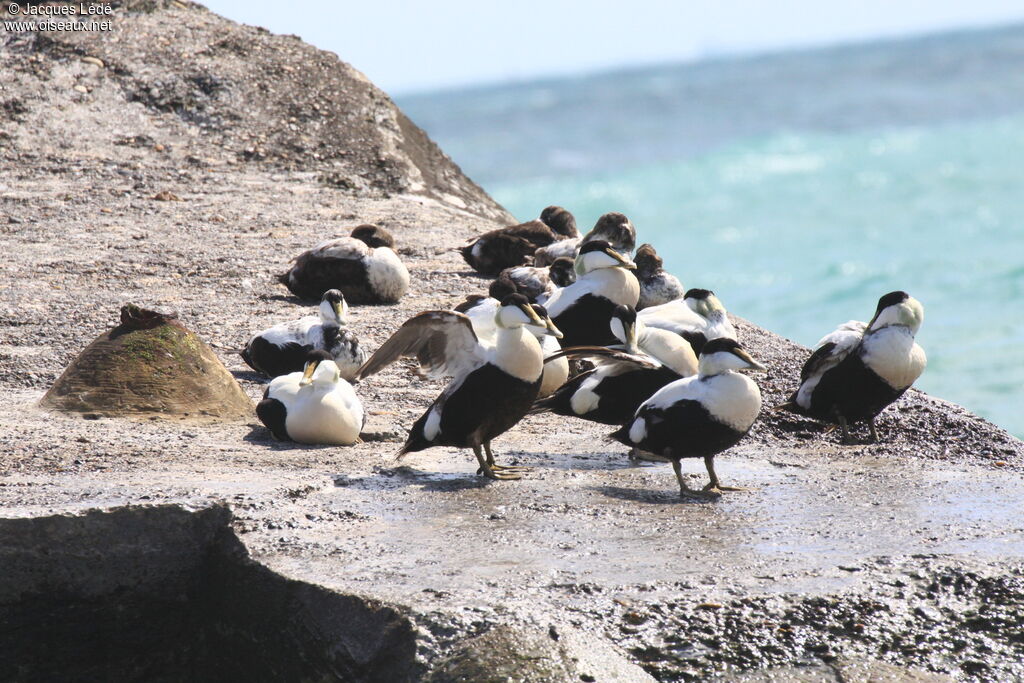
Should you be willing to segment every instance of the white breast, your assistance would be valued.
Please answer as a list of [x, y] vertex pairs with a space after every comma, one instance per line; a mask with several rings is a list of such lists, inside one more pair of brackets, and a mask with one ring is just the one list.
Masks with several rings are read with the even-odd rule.
[[541, 347], [534, 335], [522, 327], [510, 328], [498, 328], [494, 346], [488, 347], [485, 352], [488, 361], [503, 371], [512, 376], [529, 383], [537, 381], [543, 371], [543, 355]]
[[862, 345], [861, 356], [865, 364], [894, 389], [901, 390], [910, 386], [922, 374], [927, 362], [924, 350], [916, 344], [909, 328], [902, 326], [890, 326], [866, 334]]
[[579, 299], [588, 294], [603, 297], [618, 305], [626, 305], [635, 307], [639, 299], [639, 282], [631, 272], [622, 268], [601, 268], [582, 275], [572, 284], [555, 292], [545, 305], [552, 318], [559, 316]]
[[[568, 358], [562, 357], [544, 364], [542, 382], [538, 397], [544, 397], [550, 395], [567, 381], [570, 369]], [[540, 341], [544, 357], [554, 354], [561, 348], [556, 338], [552, 336], [544, 336]]]
[[352, 387], [342, 379], [328, 391], [314, 384], [299, 387], [292, 400], [285, 404], [287, 412], [285, 425], [288, 435], [294, 440], [301, 443], [319, 444], [352, 445], [358, 438], [363, 420], [363, 408]]

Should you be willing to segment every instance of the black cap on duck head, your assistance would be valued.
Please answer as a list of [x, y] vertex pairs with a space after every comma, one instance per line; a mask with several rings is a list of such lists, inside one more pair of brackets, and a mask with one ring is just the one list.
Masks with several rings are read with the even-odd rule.
[[364, 224], [355, 228], [351, 233], [351, 237], [360, 240], [372, 248], [385, 247], [394, 249], [395, 243], [393, 237], [387, 230], [378, 226], [370, 224]]
[[343, 294], [340, 290], [334, 289], [330, 289], [325, 291], [322, 297], [322, 301], [330, 302], [332, 304], [339, 304], [345, 300]]
[[327, 360], [334, 360], [334, 357], [328, 352], [322, 349], [311, 349], [306, 353], [305, 360], [306, 364], [313, 362], [318, 363]]
[[909, 294], [903, 291], [893, 291], [881, 297], [878, 302], [875, 315], [876, 317], [886, 308], [890, 306], [897, 305], [906, 301], [910, 298]]
[[708, 355], [719, 352], [727, 352], [732, 353], [742, 348], [738, 341], [730, 338], [723, 337], [719, 337], [706, 342], [701, 351], [701, 355]]
[[613, 310], [612, 317], [627, 323], [635, 324], [637, 317], [636, 310], [631, 306], [619, 305]]
[[528, 299], [520, 294], [516, 293], [514, 294], [510, 294], [504, 297], [501, 301], [501, 307], [514, 306], [525, 309], [530, 307], [531, 305]]
[[642, 274], [651, 274], [663, 268], [663, 261], [651, 244], [643, 244], [637, 250], [633, 260], [637, 267], [638, 272]]
[[575, 281], [574, 260], [568, 257], [559, 257], [553, 261], [549, 268], [549, 276], [552, 282], [560, 287], [565, 287]]
[[683, 299], [693, 298], [694, 299], [705, 299], [715, 294], [710, 290], [698, 288], [691, 288], [685, 292]]
[[535, 303], [530, 305], [537, 314], [541, 319], [547, 318], [548, 314], [547, 310], [544, 306]]
[[574, 216], [567, 210], [559, 206], [549, 206], [542, 211], [539, 219], [556, 233], [568, 237], [575, 237], [579, 236]]
[[517, 294], [518, 290], [514, 281], [508, 275], [503, 273], [498, 278], [491, 282], [488, 291], [489, 296], [503, 302], [505, 298], [513, 294]]
[[598, 219], [593, 229], [587, 235], [596, 239], [603, 239], [617, 246], [618, 249], [624, 252], [632, 252], [636, 245], [636, 232], [634, 227], [624, 214], [616, 212], [611, 212], [603, 215]]
[[608, 241], [598, 239], [598, 240], [589, 241], [581, 246], [580, 251], [580, 255], [587, 253], [598, 251], [605, 252], [612, 248]]

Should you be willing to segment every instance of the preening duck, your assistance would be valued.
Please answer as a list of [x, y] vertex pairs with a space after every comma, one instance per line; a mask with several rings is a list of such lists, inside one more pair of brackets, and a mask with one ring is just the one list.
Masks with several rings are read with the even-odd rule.
[[504, 298], [496, 315], [496, 331], [493, 345], [480, 342], [467, 315], [451, 311], [429, 311], [410, 318], [374, 353], [359, 372], [359, 378], [373, 375], [402, 356], [413, 356], [418, 359], [422, 374], [431, 377], [451, 376], [452, 381], [413, 426], [399, 456], [437, 446], [472, 448], [480, 467], [479, 472], [492, 479], [516, 479], [518, 468], [506, 468], [495, 464], [491, 446], [491, 440], [512, 427], [524, 416], [537, 396], [543, 375], [543, 355], [537, 339], [525, 327], [531, 324], [544, 328], [557, 337], [560, 333], [550, 319], [541, 319], [525, 297], [515, 294]]
[[842, 430], [844, 442], [850, 443], [849, 425], [867, 420], [872, 439], [877, 440], [874, 418], [887, 406], [899, 398], [923, 372], [927, 362], [925, 351], [915, 342], [915, 336], [922, 324], [924, 315], [921, 303], [903, 291], [894, 291], [880, 298], [871, 322], [849, 321], [819, 341], [814, 351], [802, 368], [800, 386], [780, 408], [819, 420], [838, 424]]
[[714, 469], [714, 456], [736, 444], [749, 430], [760, 411], [761, 395], [757, 385], [747, 377], [735, 371], [742, 369], [765, 370], [735, 340], [719, 338], [707, 342], [700, 357], [697, 375], [672, 382], [659, 390], [642, 404], [633, 418], [610, 436], [625, 445], [652, 453], [671, 461], [683, 497], [695, 495], [686, 485], [681, 472], [680, 461], [684, 458], [703, 457], [710, 481], [702, 490], [715, 495], [727, 490], [743, 490], [721, 485]]
[[635, 307], [639, 297], [639, 283], [631, 271], [635, 266], [630, 260], [616, 251], [606, 242], [598, 240], [583, 245], [575, 262], [576, 281], [567, 287], [557, 290], [545, 304], [552, 319], [565, 336], [562, 340], [562, 347], [589, 345], [597, 346], [614, 344], [616, 340], [609, 325], [615, 307], [621, 305]]
[[397, 302], [408, 290], [410, 273], [394, 251], [394, 239], [388, 231], [377, 226], [366, 224], [355, 228], [350, 236], [323, 242], [296, 257], [291, 268], [278, 279], [294, 294], [301, 299], [319, 299], [327, 289], [337, 289], [343, 292], [348, 302], [355, 304], [387, 304]]
[[310, 350], [325, 350], [335, 362], [343, 379], [352, 380], [356, 372], [366, 359], [367, 353], [353, 333], [345, 327], [348, 306], [340, 290], [332, 289], [324, 293], [319, 309], [319, 316], [307, 316], [294, 321], [278, 324], [253, 336], [241, 352], [242, 358], [249, 366], [271, 378], [303, 370]]
[[643, 244], [637, 250], [634, 260], [637, 267], [636, 275], [640, 283], [640, 298], [637, 306], [638, 310], [667, 303], [685, 296], [686, 291], [678, 279], [663, 269], [663, 261], [651, 244]]
[[646, 325], [666, 330], [677, 334], [688, 340], [699, 355], [704, 344], [711, 339], [720, 338], [737, 339], [736, 331], [729, 319], [725, 308], [715, 294], [710, 290], [694, 288], [687, 291], [683, 299], [679, 299], [663, 304], [646, 308], [638, 312], [638, 316]]
[[362, 405], [352, 386], [341, 377], [338, 367], [327, 352], [320, 350], [309, 351], [304, 371], [280, 376], [271, 381], [256, 409], [257, 415], [277, 439], [310, 444], [351, 445], [357, 442], [365, 419]]
[[636, 229], [624, 214], [613, 212], [602, 215], [598, 220], [595, 225], [585, 236], [562, 240], [553, 243], [548, 246], [537, 249], [534, 255], [534, 265], [543, 266], [552, 264], [556, 259], [564, 257], [575, 258], [584, 244], [594, 241], [604, 241], [621, 254], [628, 255], [634, 250], [636, 242]]
[[567, 258], [559, 258], [549, 266], [544, 267], [526, 266], [505, 269], [498, 275], [498, 280], [507, 279], [513, 283], [518, 293], [522, 294], [535, 303], [544, 304], [557, 289], [568, 285], [575, 281], [574, 260]]
[[632, 417], [641, 404], [663, 386], [697, 372], [698, 361], [689, 343], [677, 335], [663, 330], [647, 327], [637, 319], [636, 312], [630, 307], [618, 306], [613, 314], [610, 327], [623, 346], [610, 349], [603, 347], [569, 347], [560, 354], [574, 358], [589, 358], [595, 363], [595, 369], [577, 376], [560, 387], [552, 396], [536, 401], [530, 414], [550, 411], [559, 414], [607, 424], [621, 425]]
[[533, 263], [533, 257], [536, 250], [559, 240], [578, 237], [575, 219], [570, 212], [559, 206], [549, 206], [543, 210], [539, 219], [516, 225], [489, 231], [471, 241], [460, 249], [463, 258], [473, 269], [482, 274], [494, 276], [506, 268]]

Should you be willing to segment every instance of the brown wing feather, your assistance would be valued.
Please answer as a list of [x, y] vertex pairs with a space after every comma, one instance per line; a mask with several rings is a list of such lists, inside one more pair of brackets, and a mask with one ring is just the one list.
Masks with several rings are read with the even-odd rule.
[[362, 378], [375, 374], [403, 356], [416, 357], [424, 373], [430, 376], [454, 375], [465, 369], [473, 367], [481, 360], [478, 341], [469, 318], [463, 314], [450, 311], [430, 311], [416, 315], [408, 320], [386, 341], [377, 350], [358, 371], [357, 377]]
[[646, 357], [629, 353], [625, 351], [601, 346], [576, 346], [564, 349], [543, 359], [545, 363], [564, 357], [573, 358], [595, 358], [628, 363], [638, 367], [655, 369], [662, 365]]

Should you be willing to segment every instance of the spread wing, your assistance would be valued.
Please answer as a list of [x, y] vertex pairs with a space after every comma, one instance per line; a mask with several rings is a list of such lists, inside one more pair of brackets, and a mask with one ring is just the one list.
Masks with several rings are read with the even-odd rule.
[[405, 322], [370, 358], [358, 371], [357, 378], [373, 375], [403, 356], [416, 357], [424, 375], [434, 378], [445, 376], [461, 377], [484, 363], [483, 352], [469, 318], [465, 314], [449, 311], [430, 311], [416, 315]]
[[662, 365], [654, 359], [644, 356], [631, 354], [623, 350], [599, 346], [577, 346], [564, 349], [545, 358], [545, 363], [564, 357], [573, 358], [584, 358], [595, 361], [595, 365], [620, 365], [624, 367], [622, 371], [636, 369], [657, 369]]

